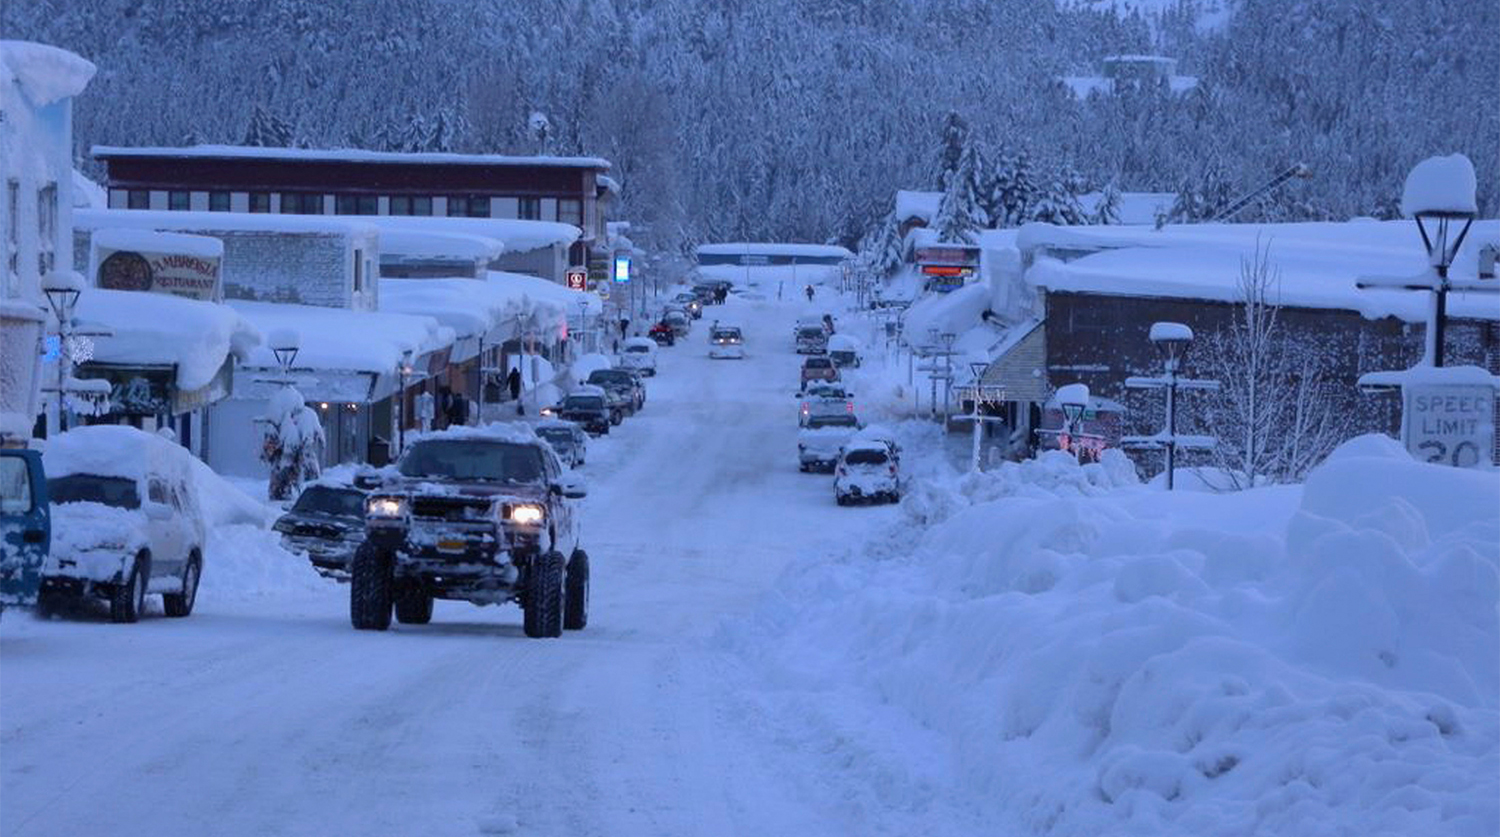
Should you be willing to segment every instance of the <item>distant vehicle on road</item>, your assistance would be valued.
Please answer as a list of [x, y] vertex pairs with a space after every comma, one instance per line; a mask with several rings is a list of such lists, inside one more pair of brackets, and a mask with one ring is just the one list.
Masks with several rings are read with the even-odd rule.
[[38, 608], [45, 615], [72, 598], [102, 597], [108, 601], [112, 622], [133, 623], [144, 613], [147, 594], [162, 593], [165, 613], [170, 617], [187, 617], [193, 610], [204, 561], [205, 527], [187, 449], [157, 435], [119, 424], [80, 427], [50, 439], [45, 457], [49, 473], [48, 490], [56, 536], [44, 568]]
[[350, 618], [355, 629], [386, 631], [393, 615], [403, 624], [426, 624], [432, 619], [434, 599], [464, 600], [479, 605], [518, 602], [523, 609], [523, 630], [529, 638], [553, 637], [586, 627], [589, 590], [589, 557], [581, 547], [578, 514], [573, 501], [586, 495], [581, 478], [563, 468], [549, 446], [523, 424], [445, 430], [417, 440], [371, 492], [367, 505], [365, 540], [356, 553], [351, 567]]
[[596, 386], [580, 386], [562, 400], [558, 406], [544, 409], [544, 415], [576, 423], [593, 435], [609, 434], [611, 425], [618, 425], [623, 419], [622, 409], [610, 405], [605, 390]]
[[561, 461], [572, 469], [584, 464], [587, 450], [587, 433], [577, 423], [556, 419], [544, 419], [535, 426], [535, 433], [550, 445]]
[[676, 340], [676, 330], [669, 324], [664, 321], [660, 321], [652, 325], [648, 332], [648, 337], [652, 340], [659, 346], [671, 346], [675, 344]]
[[625, 340], [620, 352], [619, 363], [621, 367], [646, 376], [655, 376], [657, 369], [657, 343], [650, 338], [635, 337]]
[[699, 299], [696, 294], [689, 292], [683, 292], [675, 295], [671, 300], [671, 303], [681, 307], [694, 319], [701, 319], [703, 312], [703, 301]]
[[273, 529], [281, 534], [283, 546], [291, 553], [305, 553], [316, 571], [326, 577], [342, 580], [349, 579], [349, 566], [354, 553], [364, 538], [366, 491], [356, 487], [329, 482], [316, 482], [305, 487], [289, 511], [275, 522]]
[[710, 347], [709, 354], [710, 358], [743, 359], [745, 355], [743, 335], [739, 327], [733, 326], [723, 326], [715, 325], [710, 332]]
[[691, 320], [685, 311], [679, 308], [669, 308], [664, 312], [661, 322], [670, 327], [675, 337], [680, 338], [687, 336], [691, 330]]
[[826, 352], [828, 344], [828, 334], [821, 324], [804, 324], [799, 326], [795, 332], [795, 345], [797, 354], [812, 354], [817, 355]]
[[618, 368], [593, 370], [585, 382], [590, 385], [601, 387], [623, 408], [625, 415], [632, 415], [644, 407], [646, 396], [646, 391], [643, 382], [629, 370]]
[[798, 435], [799, 470], [803, 472], [833, 472], [843, 448], [859, 428], [858, 419], [852, 414], [812, 416]]
[[807, 358], [804, 362], [801, 371], [801, 386], [805, 390], [809, 384], [816, 381], [826, 381], [831, 382], [840, 380], [839, 370], [835, 367], [830, 358], [825, 355], [818, 355]]
[[861, 365], [861, 343], [855, 338], [847, 334], [833, 334], [828, 337], [827, 344], [827, 353], [835, 365], [839, 367], [857, 367]]
[[799, 412], [799, 426], [806, 426], [809, 420], [815, 417], [831, 415], [855, 415], [854, 396], [839, 385], [828, 383], [816, 383], [808, 386], [805, 392], [797, 395], [801, 400]]
[[45, 471], [39, 451], [15, 448], [0, 448], [0, 613], [7, 607], [36, 605], [42, 578], [41, 574], [49, 553], [52, 532]]
[[865, 441], [851, 440], [845, 447], [839, 458], [835, 473], [835, 497], [838, 505], [866, 502], [897, 502], [900, 497], [898, 463], [884, 443], [877, 441]]

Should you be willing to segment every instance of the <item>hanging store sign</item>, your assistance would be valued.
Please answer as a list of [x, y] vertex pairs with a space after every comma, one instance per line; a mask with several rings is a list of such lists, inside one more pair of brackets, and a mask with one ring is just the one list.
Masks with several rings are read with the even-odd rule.
[[565, 274], [567, 287], [576, 291], [586, 291], [588, 282], [588, 273], [586, 269], [579, 267], [568, 269]]

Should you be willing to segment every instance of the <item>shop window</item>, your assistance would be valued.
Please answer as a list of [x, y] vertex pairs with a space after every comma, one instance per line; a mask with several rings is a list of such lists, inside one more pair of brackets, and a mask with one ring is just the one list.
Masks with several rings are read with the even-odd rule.
[[364, 264], [363, 250], [355, 249], [353, 259], [353, 289], [355, 293], [361, 293], [364, 289]]
[[188, 191], [176, 190], [168, 191], [168, 209], [172, 211], [186, 211], [190, 209], [190, 194]]
[[583, 220], [582, 215], [582, 200], [563, 198], [558, 200], [558, 221], [581, 228]]
[[541, 220], [541, 203], [540, 198], [532, 197], [523, 197], [519, 199], [519, 210], [518, 214], [520, 219], [529, 220]]
[[145, 210], [150, 208], [149, 190], [132, 189], [127, 192], [127, 208], [134, 210]]
[[390, 198], [389, 209], [389, 215], [416, 216], [432, 216], [432, 198], [428, 196], [394, 196]]
[[20, 188], [19, 181], [11, 178], [7, 183], [7, 194], [6, 198], [7, 212], [7, 224], [6, 237], [9, 254], [7, 268], [7, 287], [15, 286], [16, 282], [14, 277], [19, 274], [19, 200]]
[[264, 192], [250, 192], [248, 198], [248, 205], [250, 213], [269, 213], [271, 209], [270, 193]]
[[335, 213], [341, 215], [376, 215], [378, 208], [378, 200], [377, 196], [361, 195], [337, 195], [335, 205]]
[[323, 198], [322, 194], [307, 193], [283, 192], [281, 202], [281, 213], [286, 214], [323, 214]]
[[230, 211], [231, 204], [230, 193], [223, 191], [213, 191], [209, 193], [209, 211], [218, 212], [226, 212]]
[[488, 197], [478, 196], [453, 196], [448, 199], [448, 216], [453, 217], [478, 217], [485, 218], [490, 217], [490, 202]]

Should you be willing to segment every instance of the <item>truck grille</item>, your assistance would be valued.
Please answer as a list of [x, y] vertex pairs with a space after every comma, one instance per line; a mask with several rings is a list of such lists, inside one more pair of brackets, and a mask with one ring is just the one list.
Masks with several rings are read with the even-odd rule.
[[472, 520], [482, 518], [486, 515], [490, 505], [488, 501], [445, 497], [418, 497], [412, 501], [412, 513], [414, 517], [421, 518], [452, 521]]

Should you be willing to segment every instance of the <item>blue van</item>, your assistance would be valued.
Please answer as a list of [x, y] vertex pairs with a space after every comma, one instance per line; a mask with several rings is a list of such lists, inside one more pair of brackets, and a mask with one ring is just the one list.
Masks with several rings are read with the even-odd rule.
[[10, 606], [31, 606], [36, 604], [43, 565], [50, 548], [50, 519], [47, 486], [40, 453], [33, 450], [0, 448], [0, 612]]

